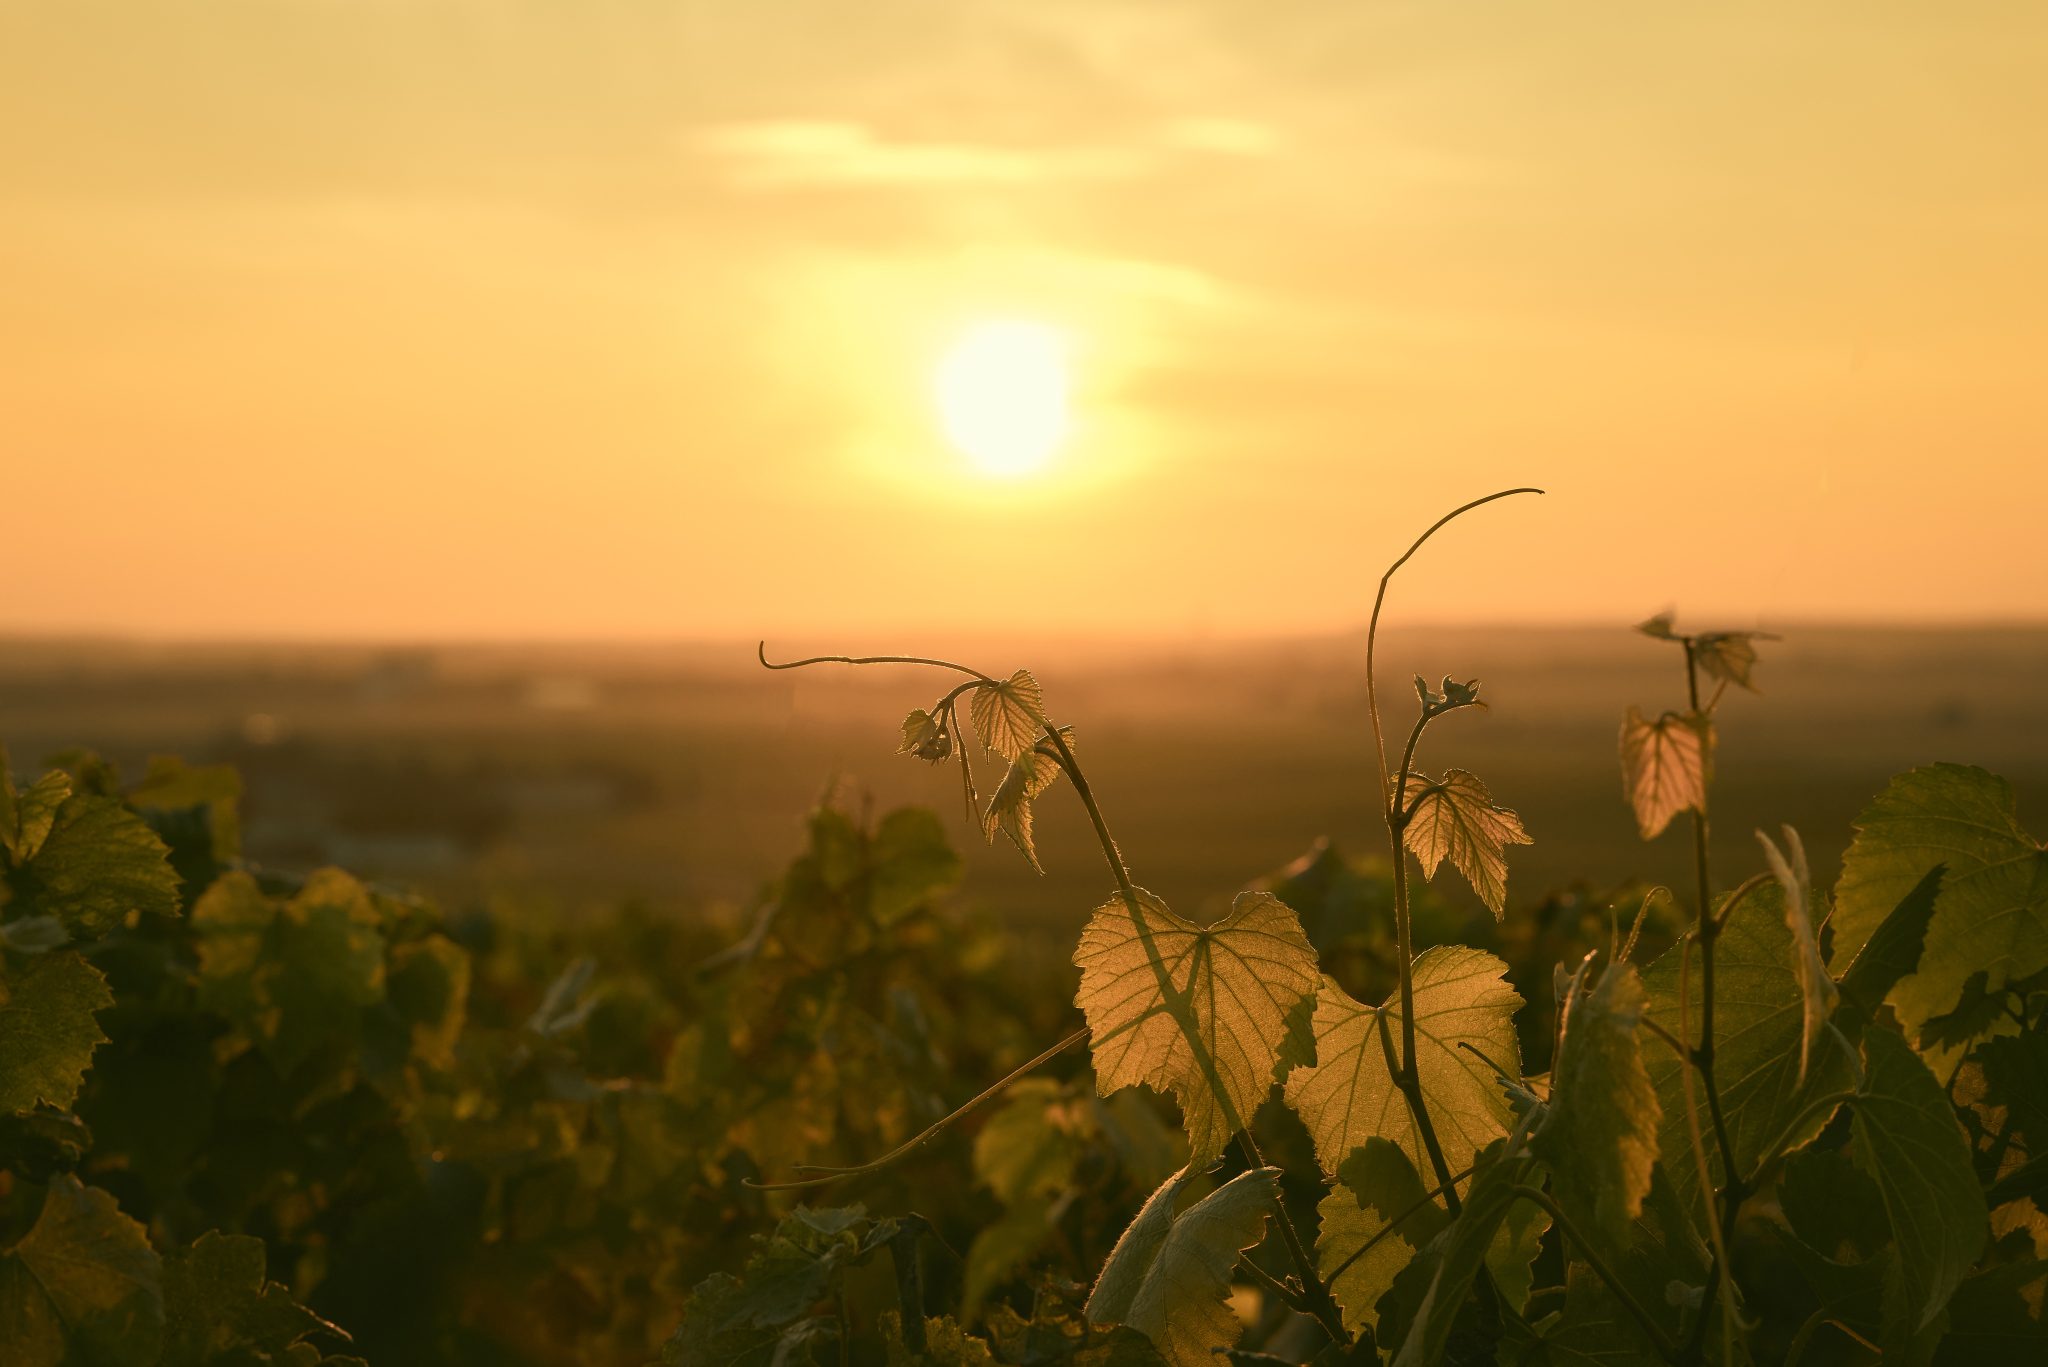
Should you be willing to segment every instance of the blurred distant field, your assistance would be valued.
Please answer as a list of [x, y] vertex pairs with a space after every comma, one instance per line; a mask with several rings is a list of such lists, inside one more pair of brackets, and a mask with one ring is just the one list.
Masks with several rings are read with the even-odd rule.
[[[958, 776], [893, 754], [900, 717], [942, 690], [938, 675], [901, 667], [764, 672], [747, 644], [629, 647], [207, 646], [0, 639], [0, 735], [21, 771], [66, 747], [90, 747], [136, 771], [156, 752], [237, 765], [245, 777], [246, 850], [259, 863], [294, 870], [329, 862], [433, 892], [454, 906], [481, 899], [551, 915], [630, 897], [681, 915], [743, 905], [798, 846], [803, 811], [828, 789], [854, 804], [928, 803], [950, 817], [970, 857], [967, 897], [1017, 920], [1069, 934], [1110, 885], [1078, 807], [1060, 790], [1040, 803], [1041, 880], [1004, 844], [990, 850], [960, 817]], [[1360, 635], [1313, 640], [1125, 646], [885, 640], [771, 640], [776, 657], [828, 650], [935, 649], [992, 671], [1034, 668], [1055, 719], [1074, 725], [1093, 782], [1138, 877], [1188, 914], [1215, 914], [1234, 890], [1328, 837], [1344, 850], [1378, 850]], [[1790, 821], [1808, 838], [1820, 875], [1831, 877], [1857, 811], [1894, 771], [1939, 759], [1985, 764], [2014, 781], [2030, 829], [2048, 829], [2048, 630], [1802, 627], [1763, 647], [1759, 697], [1733, 693], [1723, 705], [1714, 853], [1723, 886], [1758, 867], [1753, 829]], [[1456, 715], [1433, 731], [1419, 762], [1472, 768], [1523, 817], [1537, 844], [1511, 851], [1511, 906], [1577, 880], [1602, 890], [1636, 877], [1685, 885], [1687, 841], [1679, 826], [1651, 846], [1639, 844], [1621, 797], [1615, 751], [1619, 717], [1630, 702], [1652, 713], [1685, 700], [1676, 649], [1617, 629], [1394, 631], [1381, 644], [1389, 726], [1404, 735], [1414, 710], [1413, 673], [1481, 678], [1491, 711]]]

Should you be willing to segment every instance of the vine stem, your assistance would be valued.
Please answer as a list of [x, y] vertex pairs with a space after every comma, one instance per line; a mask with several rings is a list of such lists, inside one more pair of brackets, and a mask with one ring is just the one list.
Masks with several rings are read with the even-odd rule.
[[1003, 1092], [1016, 1082], [1070, 1048], [1086, 1040], [1089, 1031], [1084, 1027], [1027, 1061], [927, 1128], [882, 1156], [864, 1163], [848, 1167], [796, 1164], [795, 1171], [823, 1174], [812, 1178], [764, 1184], [745, 1178], [742, 1185], [765, 1191], [795, 1190], [822, 1186], [884, 1169], [936, 1137], [953, 1124]]
[[[1433, 1204], [1437, 1198], [1452, 1190], [1450, 1186], [1441, 1186], [1428, 1192], [1405, 1208], [1367, 1239], [1330, 1273], [1329, 1280], [1334, 1284], [1357, 1260], [1390, 1235], [1398, 1233], [1400, 1226], [1413, 1216]], [[1451, 1176], [1451, 1184], [1462, 1181], [1476, 1171], [1476, 1163]]]
[[1459, 1201], [1424, 1098], [1417, 1069], [1413, 996], [1413, 950], [1406, 861], [1403, 838], [1408, 819], [1403, 810], [1409, 764], [1428, 713], [1418, 722], [1405, 749], [1398, 785], [1390, 775], [1376, 685], [1376, 633], [1392, 578], [1438, 530], [1465, 513], [1499, 499], [1525, 493], [1542, 494], [1543, 489], [1519, 487], [1493, 493], [1455, 508], [1427, 528], [1381, 576], [1367, 632], [1366, 681], [1382, 810], [1388, 830], [1394, 882], [1394, 909], [1397, 935], [1402, 1046], [1397, 1080], [1440, 1186], [1445, 1188], [1446, 1207], [1455, 1215], [1459, 1209]]
[[[1727, 918], [1715, 915], [1711, 903], [1707, 805], [1703, 787], [1701, 804], [1692, 811], [1697, 902], [1696, 940], [1699, 946], [1701, 965], [1701, 1020], [1699, 1042], [1692, 1050], [1691, 1061], [1702, 1083], [1715, 1140], [1722, 1158], [1723, 1184], [1711, 1195], [1708, 1217], [1714, 1225], [1715, 1260], [1709, 1274], [1706, 1295], [1715, 1298], [1720, 1278], [1731, 1275], [1727, 1253], [1737, 1213], [1748, 1190], [1737, 1166], [1736, 1153], [1726, 1122], [1714, 1071], [1715, 943]], [[1695, 716], [1701, 715], [1698, 660], [1694, 639], [1683, 637], [1689, 704]], [[1696, 1348], [1705, 1324], [1704, 1312], [1695, 1329], [1692, 1348]], [[1705, 1161], [1701, 1154], [1703, 1178], [1707, 1176]], [[1732, 898], [1726, 911], [1732, 911], [1735, 904]]]
[[1667, 1361], [1673, 1360], [1677, 1352], [1677, 1346], [1610, 1266], [1594, 1244], [1579, 1230], [1557, 1202], [1540, 1188], [1527, 1185], [1513, 1187], [1514, 1195], [1537, 1204], [1549, 1213], [1556, 1227], [1569, 1237], [1590, 1265], [1628, 1310], [1644, 1333]]
[[[1065, 737], [1056, 726], [1047, 721], [1043, 729], [1059, 753], [1060, 760], [1092, 824], [1106, 860], [1135, 924], [1142, 929], [1145, 923], [1140, 900], [1126, 864], [1110, 832], [1092, 789]], [[1275, 1221], [1307, 1295], [1311, 1312], [1334, 1343], [1342, 1345], [1350, 1341], [1327, 1283], [1319, 1276], [1276, 1186], [1273, 1202]], [[1237, 1141], [1249, 1166], [1267, 1166], [1251, 1132], [1251, 1116], [1238, 1118]], [[1217, 1092], [1227, 1114], [1231, 1109], [1218, 1086]], [[1199, 1039], [1190, 1034], [1190, 1046], [1200, 1046]]]
[[[1151, 941], [1139, 895], [1084, 773], [1064, 735], [1056, 726], [1040, 717], [1042, 726], [1086, 811], [1119, 890], [1142, 940], [1169, 1005], [1184, 1007]], [[1346, 1346], [1350, 1341], [1332, 1295], [1318, 1274], [1276, 1187], [1272, 1210], [1287, 1250], [1298, 1271], [1310, 1310], [1334, 1343]], [[757, 659], [766, 668], [780, 670], [830, 663], [851, 665], [904, 664], [946, 669], [969, 677], [971, 684], [997, 684], [996, 678], [972, 667], [933, 657], [906, 655], [824, 655], [777, 663], [767, 658], [764, 641], [757, 644]], [[1250, 1129], [1250, 1117], [1237, 1117], [1199, 1033], [1184, 1019], [1185, 1010], [1174, 1012], [1191, 1052], [1204, 1067], [1221, 1108], [1248, 1163], [1257, 1168], [1266, 1166]], [[1085, 1027], [1052, 1053], [1088, 1033]], [[964, 689], [954, 689], [948, 701]], [[849, 1174], [836, 1173], [823, 1181]], [[965, 746], [960, 757], [966, 763]]]

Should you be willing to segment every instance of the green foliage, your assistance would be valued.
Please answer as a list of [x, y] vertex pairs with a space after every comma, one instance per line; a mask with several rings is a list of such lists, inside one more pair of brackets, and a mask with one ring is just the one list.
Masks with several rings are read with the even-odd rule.
[[[1413, 996], [1419, 1081], [1444, 1149], [1455, 1168], [1463, 1168], [1480, 1149], [1508, 1132], [1509, 1104], [1496, 1078], [1495, 1065], [1519, 1076], [1519, 1043], [1511, 1020], [1522, 999], [1505, 983], [1506, 964], [1484, 951], [1454, 946], [1424, 950], [1413, 965]], [[1419, 1172], [1428, 1170], [1429, 1160], [1417, 1126], [1397, 1088], [1394, 1063], [1401, 1031], [1401, 1006], [1395, 999], [1377, 1008], [1363, 1005], [1326, 981], [1314, 1012], [1316, 1065], [1299, 1069], [1286, 1081], [1285, 1098], [1307, 1127], [1324, 1170], [1334, 1170], [1356, 1149], [1377, 1135], [1399, 1145]]]
[[1551, 1103], [1545, 1123], [1531, 1137], [1531, 1150], [1549, 1166], [1559, 1204], [1588, 1231], [1618, 1246], [1625, 1244], [1629, 1225], [1640, 1217], [1658, 1155], [1658, 1132], [1663, 1113], [1644, 1061], [1644, 1033], [1639, 1026], [1649, 998], [1634, 967], [1623, 962], [1608, 967], [1589, 990], [1578, 976], [1563, 1008], [1562, 1044], [1552, 1075]]
[[78, 952], [62, 951], [19, 956], [0, 964], [0, 1039], [7, 1043], [0, 1055], [0, 1112], [25, 1112], [40, 1102], [67, 1109], [75, 1099], [96, 1047], [106, 1041], [94, 1015], [114, 1002], [103, 975]]
[[[1854, 955], [1933, 866], [1945, 868], [1917, 969], [1897, 982], [1887, 994], [1909, 1036], [1921, 1041], [1930, 1021], [1960, 1008], [1972, 984], [1980, 995], [1997, 998], [2009, 985], [2048, 970], [2048, 851], [2019, 825], [2015, 797], [2006, 781], [1975, 767], [1941, 763], [1896, 777], [1859, 818], [1836, 891], [1834, 926], [1837, 956]], [[2004, 1025], [1993, 1012], [1952, 1040], [1963, 1045]]]
[[1431, 1198], [1408, 1155], [1384, 1137], [1373, 1136], [1354, 1151], [1338, 1168], [1337, 1182], [1319, 1206], [1318, 1265], [1344, 1310], [1345, 1323], [1354, 1330], [1377, 1328], [1379, 1300], [1392, 1288], [1397, 1275], [1450, 1223], [1443, 1207]]
[[1217, 1350], [1236, 1343], [1241, 1327], [1225, 1301], [1238, 1253], [1260, 1242], [1276, 1192], [1277, 1168], [1246, 1171], [1180, 1211], [1174, 1207], [1192, 1175], [1187, 1169], [1169, 1179], [1150, 1198], [1113, 1249], [1087, 1302], [1088, 1317], [1096, 1324], [1124, 1324], [1147, 1335], [1171, 1367], [1207, 1367]]
[[1317, 991], [1316, 957], [1293, 911], [1269, 893], [1240, 893], [1227, 917], [1201, 929], [1173, 914], [1157, 897], [1139, 888], [1128, 898], [1118, 893], [1097, 909], [1083, 931], [1073, 960], [1082, 973], [1076, 1001], [1089, 1022], [1098, 1086], [1105, 1095], [1127, 1086], [1143, 1084], [1175, 1097], [1190, 1141], [1190, 1164], [1200, 1167], [1215, 1159], [1289, 1070], [1313, 1059], [1307, 1028]]
[[110, 1194], [61, 1176], [49, 1185], [32, 1229], [0, 1258], [0, 1341], [10, 1345], [10, 1360], [26, 1367], [48, 1367], [79, 1360], [115, 1363], [153, 1361], [160, 1350], [165, 1319], [159, 1259], [140, 1224], [120, 1212]]

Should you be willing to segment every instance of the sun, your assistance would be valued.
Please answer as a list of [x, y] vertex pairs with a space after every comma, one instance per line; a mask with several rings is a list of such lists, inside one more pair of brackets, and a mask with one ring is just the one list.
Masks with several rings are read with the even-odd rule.
[[977, 322], [958, 335], [939, 359], [933, 375], [933, 396], [940, 426], [948, 441], [985, 475], [1015, 479], [1043, 469], [1066, 439], [1070, 428], [1070, 378], [1067, 340], [1059, 330], [1042, 323], [1015, 319]]

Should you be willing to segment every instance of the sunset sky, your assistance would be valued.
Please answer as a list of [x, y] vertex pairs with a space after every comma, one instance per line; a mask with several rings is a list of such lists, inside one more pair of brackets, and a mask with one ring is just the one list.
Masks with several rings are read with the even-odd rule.
[[[746, 0], [0, 0], [0, 472], [12, 569], [0, 630], [428, 638], [740, 636], [901, 647], [919, 630], [1299, 632], [1360, 623], [1378, 570], [1440, 510], [1509, 483], [1551, 490], [1481, 514], [1403, 590], [1410, 619], [1634, 620], [1665, 604], [1737, 627], [1806, 618], [2035, 619], [2048, 603], [2048, 6], [2021, 4], [1189, 3]], [[931, 391], [950, 340], [986, 320], [1021, 321], [1060, 339], [1072, 374], [1071, 432], [1038, 473], [995, 479], [945, 441]]]

